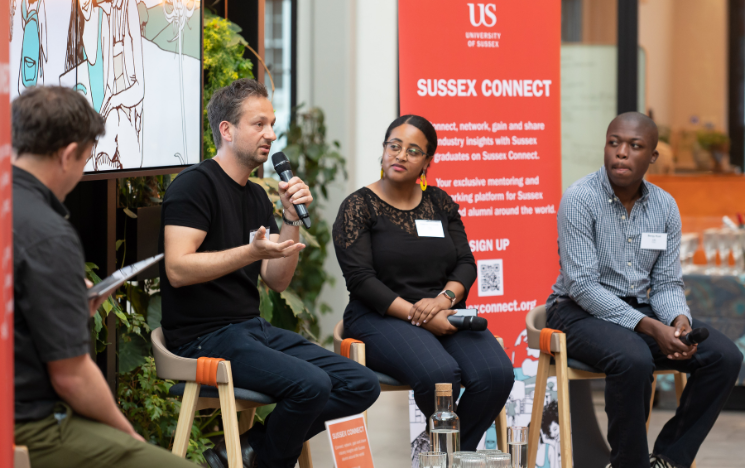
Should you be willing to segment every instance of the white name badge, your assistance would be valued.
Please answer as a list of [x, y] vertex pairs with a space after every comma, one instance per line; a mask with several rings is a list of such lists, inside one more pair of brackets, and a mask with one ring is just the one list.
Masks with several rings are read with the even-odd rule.
[[[256, 234], [258, 230], [259, 229], [257, 229], [250, 232], [250, 238], [249, 243], [252, 243]], [[270, 234], [270, 230], [267, 228], [266, 232], [265, 237], [268, 238]]]
[[417, 231], [419, 237], [435, 237], [444, 238], [444, 232], [442, 222], [438, 220], [415, 220], [416, 227]]
[[650, 250], [666, 250], [667, 246], [667, 233], [642, 233], [641, 249]]

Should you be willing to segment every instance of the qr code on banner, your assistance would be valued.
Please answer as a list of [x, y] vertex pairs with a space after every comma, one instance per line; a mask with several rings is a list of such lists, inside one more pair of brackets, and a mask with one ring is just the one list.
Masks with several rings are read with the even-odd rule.
[[504, 294], [503, 262], [502, 259], [493, 259], [491, 260], [480, 260], [477, 262], [478, 272], [478, 294], [480, 297], [487, 296], [500, 296]]

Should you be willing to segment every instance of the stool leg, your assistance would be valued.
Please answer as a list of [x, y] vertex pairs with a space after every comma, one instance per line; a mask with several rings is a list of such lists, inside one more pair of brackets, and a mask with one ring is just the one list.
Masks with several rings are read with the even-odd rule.
[[241, 455], [240, 440], [234, 391], [231, 368], [228, 361], [220, 362], [227, 367], [228, 383], [222, 384], [217, 384], [221, 409], [228, 462], [228, 468], [243, 468], [243, 463]]
[[[562, 462], [562, 468], [573, 468], [573, 459], [571, 433], [571, 421], [568, 382], [568, 371], [566, 349], [566, 334], [559, 334], [560, 344], [560, 349], [564, 352], [556, 353], [557, 392], [560, 432], [560, 450]], [[535, 430], [540, 428], [540, 426], [535, 426]]]
[[256, 412], [256, 408], [250, 408], [252, 409], [245, 410], [240, 413], [238, 424], [239, 426], [239, 434], [243, 434], [249, 430], [253, 425], [254, 420]]
[[173, 443], [172, 453], [184, 459], [186, 455], [200, 391], [201, 385], [195, 382], [186, 382], [176, 430]]
[[[528, 454], [528, 467], [535, 467], [536, 463], [538, 445], [540, 436], [540, 428], [543, 415], [546, 387], [550, 366], [550, 355], [541, 352], [539, 357], [538, 366], [536, 377], [532, 410], [529, 435]], [[499, 449], [507, 452], [507, 449]], [[505, 446], [506, 444], [506, 435], [505, 433]]]
[[[501, 450], [506, 453], [508, 452], [507, 435], [507, 427], [506, 408], [503, 407], [495, 421], [495, 426], [497, 437], [499, 450]], [[502, 338], [495, 335], [495, 337], [502, 348], [504, 349], [504, 342]]]
[[507, 425], [506, 410], [504, 407], [500, 412], [495, 421], [495, 426], [498, 442], [498, 449], [508, 454], [507, 433]]
[[[350, 348], [350, 354], [349, 358], [355, 362], [361, 365], [366, 367], [366, 348], [364, 343], [353, 343]], [[363, 413], [363, 417], [366, 425], [367, 423], [367, 409]]]
[[301, 455], [299, 459], [298, 458], [298, 463], [300, 468], [313, 468], [313, 464], [312, 461], [310, 448], [309, 441], [305, 441], [303, 445]]
[[647, 433], [648, 433], [651, 420], [652, 410], [654, 400], [656, 391], [657, 375], [653, 375], [652, 389], [650, 403], [649, 407], [649, 411], [646, 424], [646, 429]]

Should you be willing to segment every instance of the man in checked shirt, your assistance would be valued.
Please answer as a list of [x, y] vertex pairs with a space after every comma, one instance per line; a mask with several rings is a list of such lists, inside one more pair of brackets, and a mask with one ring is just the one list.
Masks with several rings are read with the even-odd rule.
[[[681, 235], [681, 220], [675, 200], [668, 193], [642, 179], [648, 168], [657, 158], [658, 131], [653, 121], [642, 113], [624, 113], [613, 120], [607, 130], [603, 167], [572, 185], [563, 195], [558, 215], [560, 274], [547, 303], [547, 326], [566, 333], [568, 355], [606, 373], [605, 397], [611, 458], [610, 468], [689, 467], [702, 443], [715, 422], [737, 379], [744, 358], [737, 347], [720, 332], [692, 318], [686, 303], [679, 254]], [[656, 441], [653, 452], [649, 455], [645, 426], [650, 403], [653, 370], [662, 368], [691, 373], [675, 417], [667, 422]], [[710, 338], [697, 346], [687, 346], [678, 338], [691, 332], [692, 327], [709, 328]]]

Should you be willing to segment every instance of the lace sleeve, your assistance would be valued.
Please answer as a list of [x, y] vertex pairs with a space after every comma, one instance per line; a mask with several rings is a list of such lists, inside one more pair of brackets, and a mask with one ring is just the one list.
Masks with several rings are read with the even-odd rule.
[[445, 214], [450, 221], [456, 220], [460, 220], [460, 216], [458, 212], [459, 206], [456, 202], [454, 202], [450, 195], [441, 189], [432, 186], [433, 190], [431, 196], [437, 210], [438, 211]]
[[336, 247], [345, 249], [351, 246], [370, 225], [371, 221], [371, 215], [369, 207], [363, 194], [357, 191], [345, 199], [340, 208], [333, 226], [332, 233], [334, 243]]

